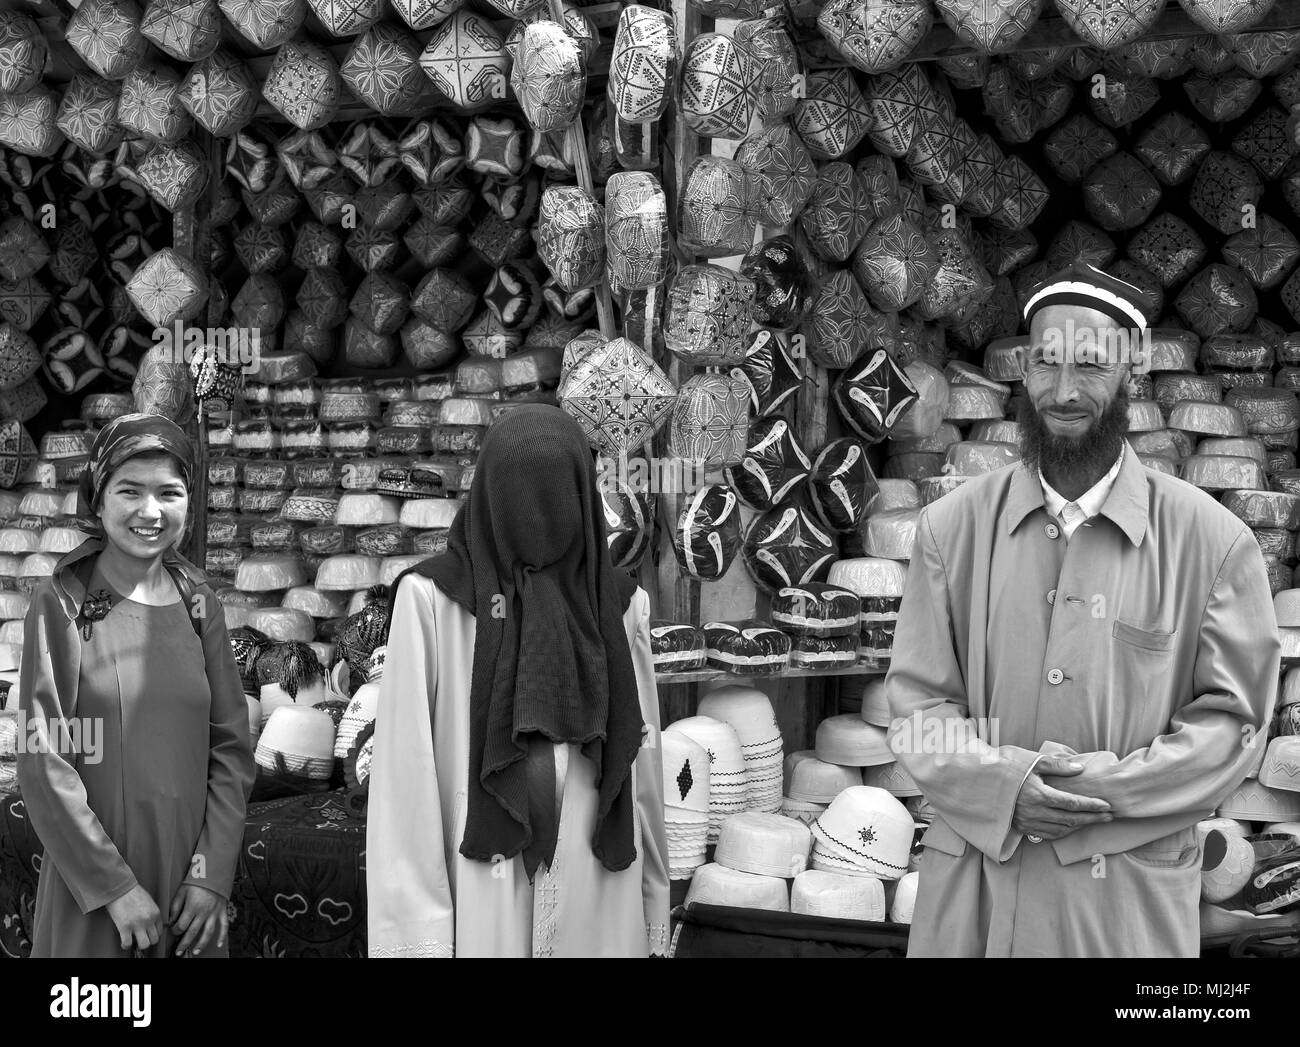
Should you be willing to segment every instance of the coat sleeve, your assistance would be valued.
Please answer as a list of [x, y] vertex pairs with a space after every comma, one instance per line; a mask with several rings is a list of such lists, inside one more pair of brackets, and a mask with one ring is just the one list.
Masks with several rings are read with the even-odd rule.
[[1248, 530], [1242, 530], [1223, 561], [1201, 616], [1193, 678], [1194, 698], [1172, 715], [1167, 732], [1122, 758], [1112, 753], [1085, 754], [1080, 760], [1086, 768], [1079, 776], [1048, 780], [1056, 789], [1107, 799], [1118, 819], [1179, 817], [1193, 821], [1211, 811], [1248, 775], [1267, 732], [1275, 701], [1280, 658], [1280, 644], [1269, 584], [1259, 547]]
[[1017, 796], [1039, 754], [1016, 746], [993, 747], [980, 737], [978, 725], [969, 715], [967, 690], [955, 645], [950, 603], [963, 594], [954, 593], [926, 512], [922, 512], [896, 627], [890, 666], [885, 684], [893, 722], [889, 734], [890, 746], [939, 814], [958, 835], [996, 862], [1008, 860], [1022, 839], [1011, 827]]
[[[17, 775], [26, 811], [46, 854], [84, 915], [124, 896], [137, 885], [137, 880], [92, 809], [80, 774], [64, 748], [50, 741], [69, 738], [68, 719], [76, 715], [76, 696], [58, 682], [67, 663], [57, 664], [62, 644], [81, 641], [73, 626], [69, 625], [55, 595], [44, 585], [34, 596], [25, 619], [19, 689], [19, 708], [27, 732], [17, 758]], [[171, 899], [154, 899], [164, 909]]]
[[371, 957], [451, 957], [455, 951], [454, 905], [446, 858], [444, 829], [432, 730], [432, 716], [438, 670], [436, 628], [429, 581], [413, 574], [402, 581], [395, 598], [376, 718], [367, 815], [367, 894], [368, 952]]
[[201, 636], [211, 699], [209, 729], [210, 740], [205, 819], [184, 884], [204, 887], [229, 900], [244, 833], [247, 801], [255, 779], [247, 704], [221, 606], [214, 592], [206, 585], [197, 590], [191, 612], [203, 614]]
[[649, 948], [652, 955], [667, 956], [669, 943], [670, 886], [664, 818], [662, 755], [659, 739], [661, 730], [657, 687], [650, 641], [650, 599], [639, 589], [634, 604], [640, 608], [630, 641], [643, 718], [648, 728], [646, 739], [636, 759], [636, 800], [638, 816], [641, 825], [642, 869], [642, 893]]

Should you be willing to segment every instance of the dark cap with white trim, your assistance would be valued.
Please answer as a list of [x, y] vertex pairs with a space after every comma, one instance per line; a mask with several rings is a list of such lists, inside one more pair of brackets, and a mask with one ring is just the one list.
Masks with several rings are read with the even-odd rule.
[[1024, 319], [1027, 326], [1038, 311], [1049, 305], [1073, 305], [1097, 310], [1109, 316], [1122, 328], [1134, 327], [1141, 329], [1148, 327], [1154, 304], [1146, 293], [1137, 287], [1085, 263], [1077, 263], [1055, 274], [1035, 287], [1025, 303]]

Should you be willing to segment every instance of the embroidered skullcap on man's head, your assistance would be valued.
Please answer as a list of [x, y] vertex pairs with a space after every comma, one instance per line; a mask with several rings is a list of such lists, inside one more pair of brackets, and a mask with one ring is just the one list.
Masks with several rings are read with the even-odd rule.
[[1085, 263], [1077, 263], [1055, 274], [1035, 287], [1025, 303], [1024, 319], [1027, 326], [1036, 313], [1050, 305], [1072, 305], [1094, 309], [1107, 315], [1121, 328], [1147, 328], [1155, 305], [1141, 289]]

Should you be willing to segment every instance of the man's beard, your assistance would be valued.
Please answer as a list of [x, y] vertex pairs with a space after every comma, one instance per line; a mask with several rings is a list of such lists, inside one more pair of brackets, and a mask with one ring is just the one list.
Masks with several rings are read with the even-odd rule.
[[1103, 472], [1114, 463], [1122, 451], [1128, 429], [1128, 393], [1126, 384], [1121, 384], [1114, 398], [1100, 416], [1086, 432], [1078, 436], [1059, 436], [1051, 432], [1043, 418], [1027, 397], [1020, 405], [1017, 418], [1020, 428], [1020, 448], [1022, 460], [1032, 469], [1037, 467], [1044, 475], [1055, 473], [1090, 475], [1095, 472]]

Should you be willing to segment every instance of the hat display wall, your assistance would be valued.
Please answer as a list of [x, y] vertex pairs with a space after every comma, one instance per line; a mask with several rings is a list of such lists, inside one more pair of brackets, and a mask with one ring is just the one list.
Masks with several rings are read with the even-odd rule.
[[662, 732], [683, 734], [705, 750], [709, 761], [709, 822], [708, 841], [716, 844], [722, 824], [731, 816], [749, 809], [747, 775], [743, 752], [739, 738], [732, 726], [712, 718], [698, 715], [673, 722]]

